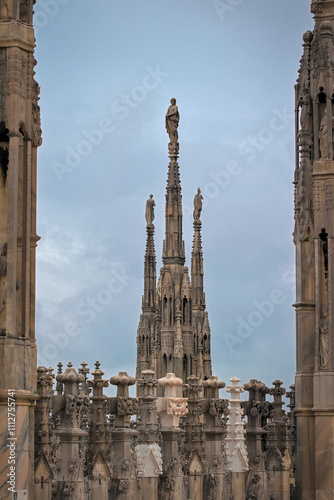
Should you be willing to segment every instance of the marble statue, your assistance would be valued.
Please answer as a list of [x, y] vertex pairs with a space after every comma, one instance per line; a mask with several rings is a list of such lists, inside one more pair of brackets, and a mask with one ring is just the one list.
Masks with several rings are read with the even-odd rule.
[[327, 117], [327, 113], [325, 108], [325, 112], [321, 120], [319, 134], [320, 144], [320, 148], [321, 158], [326, 159], [328, 158], [328, 132]]
[[301, 130], [302, 132], [311, 133], [312, 131], [312, 102], [311, 97], [307, 90], [306, 88], [304, 95], [302, 97], [299, 102], [301, 107], [300, 122]]
[[3, 246], [3, 250], [0, 256], [0, 310], [0, 334], [6, 327], [6, 297], [7, 263], [7, 246], [6, 242]]
[[320, 348], [320, 368], [328, 368], [329, 360], [329, 328], [328, 313], [326, 308], [324, 308], [322, 318], [321, 316], [319, 329], [320, 331], [320, 342], [319, 340]]
[[150, 194], [150, 198], [147, 200], [146, 204], [146, 208], [145, 217], [147, 225], [152, 225], [155, 216], [154, 212], [155, 202], [153, 198], [153, 194]]
[[172, 143], [177, 143], [178, 141], [178, 128], [180, 117], [178, 109], [178, 107], [176, 104], [176, 99], [172, 98], [170, 102], [171, 102], [171, 104], [168, 109], [167, 112], [165, 120], [165, 124], [167, 132], [169, 136], [171, 144]]
[[198, 188], [197, 193], [194, 198], [194, 208], [193, 215], [194, 221], [199, 220], [202, 209], [202, 204], [203, 196], [202, 196], [200, 188]]

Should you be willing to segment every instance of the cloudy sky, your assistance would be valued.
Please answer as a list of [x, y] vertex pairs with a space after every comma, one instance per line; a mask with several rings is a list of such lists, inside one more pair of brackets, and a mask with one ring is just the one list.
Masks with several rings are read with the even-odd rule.
[[258, 378], [269, 384], [279, 377], [287, 388], [293, 381], [295, 365], [294, 273], [293, 220], [294, 122], [294, 86], [302, 50], [302, 34], [313, 27], [308, 1], [302, 0], [126, 0], [100, 0], [93, 5], [89, 0], [39, 0], [35, 7], [37, 79], [41, 87], [43, 146], [39, 149], [38, 174], [38, 232], [42, 238], [38, 246], [37, 291], [37, 336], [39, 351], [38, 363], [55, 367], [58, 361], [87, 362], [91, 368], [97, 359], [109, 378], [124, 369], [134, 376], [136, 357], [136, 333], [141, 307], [145, 242], [145, 202], [151, 192], [156, 200], [156, 248], [159, 271], [164, 229], [164, 205], [168, 155], [164, 117], [171, 97], [176, 97], [181, 117], [179, 129], [181, 178], [184, 209], [184, 238], [189, 266], [192, 241], [192, 203], [197, 187], [201, 187], [205, 200], [202, 216], [206, 299], [212, 333], [213, 372], [226, 382], [237, 374], [245, 384], [250, 378]]

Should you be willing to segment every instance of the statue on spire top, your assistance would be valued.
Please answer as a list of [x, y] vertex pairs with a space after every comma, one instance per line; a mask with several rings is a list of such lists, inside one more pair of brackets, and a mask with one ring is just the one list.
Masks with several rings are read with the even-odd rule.
[[168, 109], [166, 115], [165, 120], [165, 124], [168, 135], [171, 143], [177, 143], [178, 141], [178, 128], [180, 117], [178, 109], [178, 107], [176, 104], [176, 99], [172, 98], [170, 102], [171, 102], [171, 104]]
[[197, 193], [194, 198], [194, 208], [193, 215], [194, 221], [199, 220], [202, 209], [202, 204], [203, 196], [201, 193], [200, 187], [199, 189], [198, 187]]
[[153, 194], [150, 194], [150, 198], [147, 200], [146, 205], [145, 217], [147, 225], [147, 226], [151, 226], [155, 217], [154, 212], [155, 202], [153, 198]]

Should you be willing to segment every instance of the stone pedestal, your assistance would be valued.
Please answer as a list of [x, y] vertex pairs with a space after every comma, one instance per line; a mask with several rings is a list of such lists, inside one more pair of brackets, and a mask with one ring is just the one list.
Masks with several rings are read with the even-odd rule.
[[[11, 457], [15, 459], [15, 491], [21, 491], [32, 492], [34, 483], [34, 408], [35, 398], [34, 389], [36, 385], [36, 375], [30, 367], [36, 365], [36, 351], [35, 342], [22, 338], [0, 337], [0, 351], [1, 357], [0, 368], [1, 372], [0, 389], [0, 498], [11, 498], [12, 493], [8, 489], [8, 475], [11, 471], [10, 466], [14, 464], [9, 463]], [[8, 443], [12, 443], [12, 456], [9, 455]], [[23, 368], [29, 365], [29, 371]], [[9, 441], [8, 437], [14, 439]], [[11, 432], [9, 435], [9, 427]]]
[[108, 499], [109, 494], [108, 493], [108, 481], [104, 480], [90, 480], [89, 483], [90, 493], [89, 500], [101, 500]]
[[[21, 2], [6, 2], [11, 14], [7, 16], [3, 1], [0, 11], [0, 58], [1, 64], [0, 85], [2, 89], [0, 99], [0, 238], [0, 445], [0, 498], [12, 498], [14, 493], [8, 491], [6, 482], [11, 465], [16, 469], [14, 490], [18, 497], [34, 498], [34, 400], [36, 392], [36, 377], [37, 361], [35, 339], [35, 249], [38, 238], [36, 234], [36, 147], [41, 144], [41, 136], [38, 100], [39, 88], [34, 79], [34, 55], [35, 41], [32, 23], [33, 2], [28, 2], [24, 10], [19, 8]], [[8, 439], [8, 416], [8, 403], [6, 391], [15, 388], [15, 465], [8, 463]]]
[[156, 477], [144, 477], [140, 479], [141, 487], [141, 496], [140, 500], [151, 500], [158, 499], [158, 483], [159, 479]]
[[159, 477], [162, 473], [162, 457], [160, 444], [161, 436], [159, 429], [158, 416], [156, 404], [157, 399], [155, 396], [155, 391], [158, 384], [157, 380], [154, 378], [155, 374], [153, 370], [145, 370], [137, 380], [137, 389], [139, 388], [141, 395], [139, 399], [137, 425], [138, 435], [138, 443], [135, 450], [135, 454], [137, 463], [137, 472], [140, 482], [141, 500], [158, 500], [158, 485]]
[[230, 479], [231, 477], [231, 489], [233, 497], [233, 498], [238, 499], [242, 499], [247, 498], [245, 495], [246, 490], [247, 486], [247, 478], [248, 474], [244, 472], [231, 472]]
[[157, 398], [157, 405], [158, 411], [161, 415], [161, 423], [163, 467], [163, 475], [160, 482], [159, 495], [159, 500], [178, 500], [185, 497], [186, 493], [185, 483], [180, 460], [180, 441], [184, 433], [179, 427], [179, 419], [188, 413], [187, 404], [187, 398], [176, 397], [177, 393], [177, 388], [181, 387], [183, 383], [182, 379], [176, 377], [174, 373], [167, 373], [166, 377], [159, 379], [159, 385], [164, 388], [165, 397]]
[[64, 388], [64, 394], [55, 397], [54, 412], [54, 416], [58, 417], [60, 424], [56, 432], [59, 442], [57, 453], [57, 475], [58, 487], [54, 496], [54, 500], [59, 500], [66, 498], [69, 500], [88, 500], [88, 485], [84, 476], [85, 461], [81, 452], [81, 439], [87, 437], [87, 431], [81, 429], [82, 419], [89, 410], [89, 397], [79, 389], [79, 385], [85, 381], [84, 375], [77, 373], [70, 362], [65, 371], [56, 377], [58, 383], [63, 384]]
[[242, 419], [243, 413], [241, 406], [240, 394], [244, 392], [244, 386], [238, 386], [241, 379], [234, 377], [230, 379], [232, 385], [227, 387], [227, 392], [231, 394], [229, 422], [227, 424], [226, 449], [228, 469], [231, 475], [231, 491], [234, 498], [246, 498], [247, 483], [249, 467], [245, 436], [245, 425]]
[[185, 432], [178, 428], [162, 428], [161, 431], [163, 439], [162, 456], [163, 454], [163, 475], [161, 479], [158, 498], [161, 500], [179, 500], [186, 497], [186, 490], [185, 483], [180, 461], [180, 448], [179, 441], [184, 433]]
[[136, 479], [136, 473], [133, 448], [133, 441], [138, 435], [137, 431], [127, 428], [115, 428], [111, 433], [114, 446], [113, 465], [114, 463], [113, 473], [113, 477], [111, 481], [111, 498], [115, 500], [135, 500], [139, 498], [138, 485]]
[[111, 377], [110, 383], [117, 386], [117, 398], [109, 398], [108, 402], [111, 414], [115, 414], [115, 426], [111, 432], [113, 444], [113, 477], [111, 481], [111, 498], [117, 500], [137, 500], [139, 496], [135, 455], [136, 440], [138, 432], [130, 428], [130, 416], [138, 413], [138, 403], [137, 399], [129, 397], [129, 386], [135, 384], [136, 380], [125, 372], [120, 372], [117, 376]]
[[[2, 390], [0, 393], [0, 441], [1, 452], [0, 461], [1, 478], [0, 491], [0, 499], [12, 500], [14, 491], [28, 494], [33, 488], [33, 468], [34, 430], [32, 426], [34, 415], [34, 406], [35, 396], [29, 391], [16, 390], [15, 392]], [[12, 413], [11, 401], [13, 398], [15, 401], [15, 411]]]

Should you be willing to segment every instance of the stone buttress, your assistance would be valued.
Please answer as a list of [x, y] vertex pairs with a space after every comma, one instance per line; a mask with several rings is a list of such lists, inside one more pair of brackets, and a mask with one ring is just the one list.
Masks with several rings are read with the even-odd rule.
[[39, 87], [34, 78], [34, 67], [36, 63], [34, 56], [35, 41], [32, 23], [33, 11], [33, 0], [9, 0], [0, 2], [0, 450], [0, 499], [12, 498], [14, 492], [8, 490], [7, 475], [9, 471], [7, 442], [8, 435], [7, 402], [9, 388], [15, 400], [15, 437], [17, 438], [15, 450], [15, 490], [18, 496], [25, 495], [32, 499], [34, 484], [34, 404], [37, 388], [35, 329], [35, 250], [38, 239], [36, 232], [36, 166], [37, 148], [41, 143], [39, 100]]
[[308, 31], [303, 36], [303, 53], [296, 88], [296, 165], [294, 182], [295, 186], [295, 221], [294, 240], [296, 247], [296, 291], [297, 363], [295, 387], [295, 414], [297, 429], [297, 471], [296, 484], [300, 499], [333, 498], [334, 484], [334, 447], [333, 443], [334, 423], [334, 327], [334, 275], [333, 271], [334, 253], [334, 159], [333, 151], [334, 99], [334, 0], [312, 1], [311, 9], [315, 20], [314, 32]]

